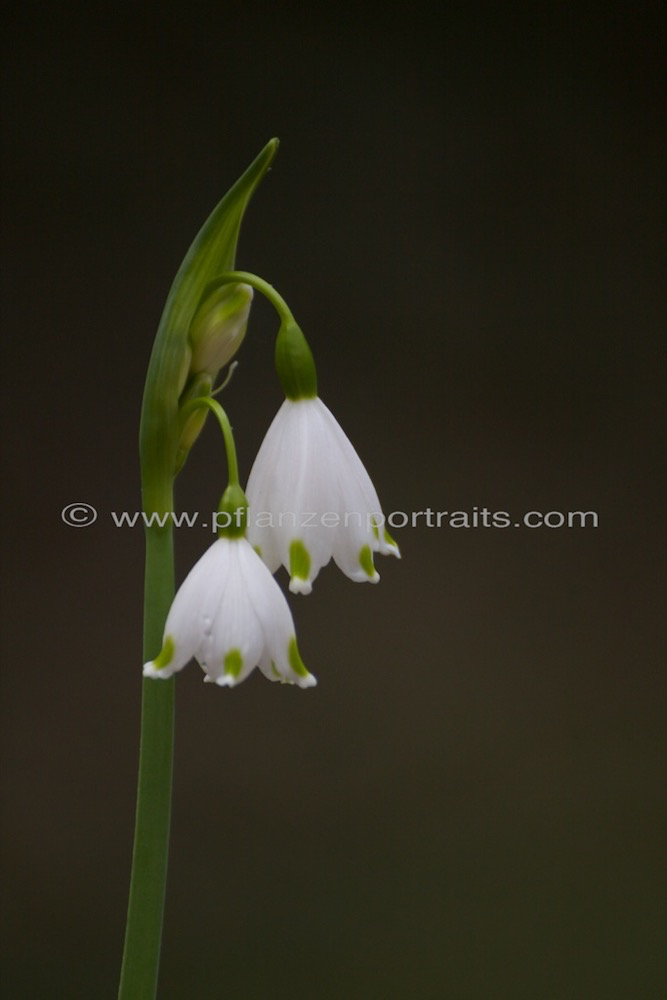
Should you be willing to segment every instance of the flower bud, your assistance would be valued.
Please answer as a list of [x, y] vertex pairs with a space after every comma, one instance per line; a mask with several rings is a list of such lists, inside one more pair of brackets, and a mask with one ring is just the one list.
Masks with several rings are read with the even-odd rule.
[[220, 369], [230, 361], [240, 346], [246, 331], [253, 294], [253, 289], [247, 284], [225, 284], [214, 291], [202, 304], [197, 311], [190, 328], [189, 337], [192, 353], [190, 368], [190, 374], [207, 373], [214, 379]]
[[[208, 411], [202, 406], [192, 412], [182, 423], [175, 464], [174, 474], [178, 473], [182, 467], [192, 446], [202, 430]], [[208, 396], [212, 387], [212, 377], [207, 374], [199, 374], [192, 379], [181, 399], [181, 409], [186, 403], [203, 396]]]

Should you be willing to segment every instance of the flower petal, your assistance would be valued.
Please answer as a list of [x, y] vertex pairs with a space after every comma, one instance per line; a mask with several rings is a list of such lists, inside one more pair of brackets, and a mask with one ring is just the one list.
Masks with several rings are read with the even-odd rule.
[[227, 579], [226, 585], [218, 590], [218, 600], [210, 625], [210, 629], [197, 650], [197, 658], [206, 672], [216, 683], [233, 685], [245, 679], [258, 662], [263, 648], [263, 640], [259, 623], [243, 572], [243, 554], [248, 545], [244, 538], [224, 539], [218, 540], [226, 544]]

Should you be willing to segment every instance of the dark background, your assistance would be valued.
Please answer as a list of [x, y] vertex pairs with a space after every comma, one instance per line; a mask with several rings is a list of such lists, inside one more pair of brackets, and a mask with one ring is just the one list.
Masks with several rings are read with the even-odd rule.
[[[266, 277], [285, 295], [314, 346], [322, 395], [355, 442], [387, 510], [598, 511], [598, 529], [408, 529], [396, 532], [404, 560], [380, 560], [380, 586], [355, 586], [330, 565], [309, 598], [291, 599], [304, 657], [320, 683], [309, 693], [268, 684], [256, 673], [233, 693], [204, 686], [194, 665], [178, 678], [174, 817], [161, 998], [437, 998], [658, 998], [664, 989], [664, 777], [661, 597], [664, 544], [659, 435], [664, 414], [661, 277], [664, 249], [659, 60], [662, 30], [659, 4], [455, 5], [437, 17], [408, 4], [313, 6], [222, 3], [214, 7], [10, 5], [5, 32], [4, 243], [5, 570], [3, 644], [5, 990], [8, 998], [114, 997], [130, 867], [140, 698], [142, 553], [141, 529], [114, 529], [109, 512], [139, 507], [136, 436], [144, 373], [164, 298], [185, 250], [214, 204], [272, 135], [281, 137], [281, 152], [247, 213], [237, 263]], [[245, 474], [281, 398], [271, 363], [275, 315], [258, 302], [227, 400]], [[221, 441], [212, 425], [202, 435], [177, 490], [181, 510], [215, 508], [225, 476]], [[179, 580], [211, 540], [202, 527], [176, 537]], [[64, 526], [59, 510], [72, 501], [88, 501], [101, 513], [87, 530]]]

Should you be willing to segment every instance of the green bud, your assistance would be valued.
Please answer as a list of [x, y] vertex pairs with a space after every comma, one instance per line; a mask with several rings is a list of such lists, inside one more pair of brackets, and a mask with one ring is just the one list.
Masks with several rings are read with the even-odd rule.
[[246, 332], [250, 308], [253, 296], [253, 289], [247, 284], [223, 284], [204, 300], [197, 310], [189, 331], [189, 340], [192, 351], [190, 363], [190, 374], [204, 372], [215, 378], [219, 370], [229, 362], [240, 346]]
[[313, 355], [302, 331], [294, 321], [286, 319], [282, 323], [276, 340], [275, 355], [276, 370], [286, 397], [292, 401], [317, 397], [317, 378]]
[[[205, 406], [200, 406], [185, 418], [182, 424], [177, 452], [174, 474], [178, 473], [182, 467], [192, 446], [195, 442], [204, 425], [208, 412]], [[192, 400], [209, 395], [212, 387], [212, 376], [202, 373], [192, 378], [181, 398], [180, 403], [181, 410], [184, 405]]]
[[183, 421], [179, 409], [182, 396], [188, 392], [190, 376], [196, 374], [191, 365], [190, 329], [201, 304], [207, 301], [218, 276], [233, 269], [240, 227], [247, 205], [276, 155], [278, 140], [270, 141], [213, 211], [197, 235], [180, 267], [167, 298], [152, 351], [143, 399], [140, 436], [143, 503], [146, 512], [167, 512], [173, 509], [172, 489], [176, 466], [182, 463], [179, 447]]

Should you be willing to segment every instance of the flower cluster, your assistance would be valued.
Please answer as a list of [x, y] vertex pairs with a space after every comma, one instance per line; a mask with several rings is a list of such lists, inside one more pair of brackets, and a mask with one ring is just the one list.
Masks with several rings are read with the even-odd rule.
[[[166, 679], [184, 667], [193, 656], [205, 671], [205, 680], [229, 688], [244, 680], [257, 665], [267, 678], [310, 688], [317, 682], [301, 661], [289, 606], [273, 575], [281, 564], [290, 572], [290, 591], [308, 595], [321, 568], [333, 558], [341, 570], [354, 581], [379, 581], [373, 560], [374, 553], [399, 555], [398, 547], [386, 530], [378, 495], [360, 459], [338, 422], [317, 394], [317, 382], [312, 355], [303, 335], [289, 314], [283, 319], [276, 346], [276, 368], [286, 396], [262, 443], [248, 480], [247, 497], [239, 487], [234, 443], [226, 413], [210, 395], [187, 399], [182, 406], [183, 427], [203, 420], [197, 409], [204, 406], [216, 413], [225, 437], [231, 480], [219, 507], [227, 516], [216, 541], [193, 568], [176, 595], [166, 621], [160, 654], [144, 666], [145, 677]], [[239, 284], [233, 310], [226, 296], [219, 294], [206, 316], [216, 315], [216, 344], [239, 339], [245, 330], [250, 299], [248, 285]], [[224, 354], [212, 351], [208, 362], [208, 343], [200, 331], [199, 343], [205, 343], [199, 367], [216, 368]], [[265, 283], [242, 272], [235, 275], [266, 291]], [[198, 326], [208, 329], [203, 319]]]

